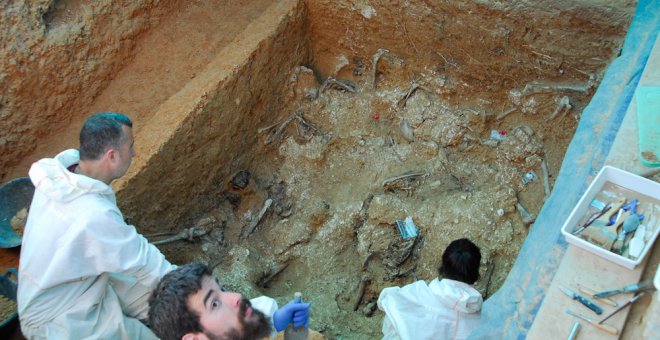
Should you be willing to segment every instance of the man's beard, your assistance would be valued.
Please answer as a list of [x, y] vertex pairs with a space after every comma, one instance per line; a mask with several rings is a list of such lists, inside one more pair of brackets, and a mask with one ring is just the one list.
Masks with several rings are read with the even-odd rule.
[[237, 340], [261, 339], [270, 336], [272, 330], [271, 321], [260, 311], [252, 308], [252, 314], [249, 320], [244, 319], [248, 307], [252, 307], [250, 301], [242, 298], [239, 310], [239, 323], [243, 330], [243, 335], [241, 335], [238, 329], [232, 329], [223, 336], [221, 337], [214, 336], [205, 331], [205, 333], [209, 339], [216, 340], [224, 339]]

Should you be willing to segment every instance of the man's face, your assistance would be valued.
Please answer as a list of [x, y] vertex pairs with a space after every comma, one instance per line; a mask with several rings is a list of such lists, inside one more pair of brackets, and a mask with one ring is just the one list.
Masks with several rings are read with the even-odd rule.
[[249, 300], [243, 299], [241, 294], [232, 292], [226, 292], [215, 278], [206, 275], [202, 280], [202, 289], [192, 295], [188, 299], [189, 308], [200, 316], [200, 323], [205, 334], [196, 334], [197, 339], [250, 339], [261, 338], [269, 335], [271, 331], [270, 321], [260, 311], [252, 309]]
[[115, 179], [123, 176], [127, 171], [131, 164], [132, 159], [135, 155], [134, 144], [134, 139], [131, 128], [125, 125], [122, 125], [123, 134], [122, 143], [119, 147], [117, 151], [117, 162], [115, 174]]

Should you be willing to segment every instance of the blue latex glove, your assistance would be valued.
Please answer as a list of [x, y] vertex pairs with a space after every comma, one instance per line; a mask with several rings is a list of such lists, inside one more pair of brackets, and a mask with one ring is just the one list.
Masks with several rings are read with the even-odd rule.
[[292, 301], [276, 311], [273, 316], [273, 325], [278, 332], [283, 331], [292, 322], [295, 328], [302, 327], [308, 328], [310, 303], [297, 303]]
[[[641, 222], [644, 218], [644, 215], [642, 214], [637, 213], [638, 200], [636, 199], [632, 199], [622, 206], [621, 209], [624, 211], [630, 211], [632, 215], [633, 214], [637, 215], [637, 216]], [[617, 214], [613, 214], [615, 215], [611, 216], [609, 225], [613, 225], [616, 222]]]

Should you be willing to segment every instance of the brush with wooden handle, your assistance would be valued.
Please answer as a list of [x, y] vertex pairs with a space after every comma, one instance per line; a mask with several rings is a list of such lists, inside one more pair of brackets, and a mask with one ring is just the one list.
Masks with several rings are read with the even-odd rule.
[[627, 240], [628, 235], [636, 231], [640, 224], [640, 220], [637, 214], [632, 213], [625, 219], [623, 223], [621, 232], [619, 233], [617, 238], [612, 246], [612, 251], [618, 254], [622, 253], [622, 249]]
[[[578, 290], [593, 297], [594, 294], [598, 294], [596, 293], [598, 292], [590, 288], [580, 285], [578, 285]], [[616, 302], [608, 298], [601, 298], [599, 300], [605, 303], [614, 307], [617, 307], [618, 305]]]
[[626, 202], [626, 198], [624, 196], [615, 202], [610, 210], [597, 219], [587, 228], [581, 233], [581, 237], [592, 243], [609, 251], [611, 247], [618, 235], [617, 231], [619, 227], [630, 213], [631, 212], [623, 212], [616, 222], [613, 225], [609, 226], [608, 225], [612, 216], [617, 213]]
[[619, 330], [613, 326], [601, 324], [587, 317], [580, 314], [575, 313], [567, 309], [566, 312], [568, 314], [579, 318], [586, 321], [595, 327], [603, 331], [611, 334], [615, 336], [619, 334]]

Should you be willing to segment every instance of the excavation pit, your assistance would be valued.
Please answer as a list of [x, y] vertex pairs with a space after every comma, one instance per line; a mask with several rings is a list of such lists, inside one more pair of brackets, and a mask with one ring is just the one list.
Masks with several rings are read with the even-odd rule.
[[[618, 55], [633, 9], [629, 5], [592, 1], [505, 5], [497, 2], [431, 4], [421, 1], [370, 3], [363, 1], [250, 1], [243, 6], [221, 1], [167, 3], [160, 6], [141, 3], [118, 10], [107, 1], [42, 1], [39, 30], [32, 31], [34, 61], [27, 53], [5, 50], [10, 59], [4, 79], [17, 80], [7, 90], [1, 112], [9, 117], [3, 148], [3, 181], [25, 175], [30, 162], [76, 145], [76, 132], [90, 111], [117, 111], [127, 113], [134, 119], [137, 157], [127, 175], [115, 183], [119, 204], [127, 219], [153, 242], [191, 227], [205, 232], [191, 242], [181, 241], [158, 245], [170, 260], [179, 264], [194, 261], [208, 262], [225, 285], [250, 297], [269, 294], [283, 304], [297, 291], [314, 304], [310, 326], [330, 338], [379, 338], [383, 313], [373, 310], [381, 288], [436, 277], [441, 252], [454, 239], [468, 237], [482, 248], [483, 262], [477, 288], [488, 296], [502, 285], [535, 218], [549, 193], [583, 110], [598, 86], [606, 67]], [[417, 238], [403, 239], [395, 223], [410, 216], [421, 233]], [[30, 119], [15, 114], [20, 107], [35, 117]], [[65, 62], [64, 51], [79, 64]], [[103, 29], [117, 26], [115, 37]], [[46, 102], [33, 100], [52, 94]]]

